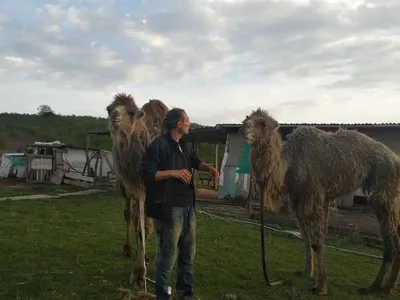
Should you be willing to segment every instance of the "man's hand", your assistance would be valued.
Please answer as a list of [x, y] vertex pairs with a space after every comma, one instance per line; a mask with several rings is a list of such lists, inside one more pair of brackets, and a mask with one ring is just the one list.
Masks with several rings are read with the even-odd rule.
[[199, 170], [202, 171], [209, 172], [212, 176], [215, 184], [217, 185], [218, 182], [220, 178], [220, 175], [217, 169], [210, 165], [203, 162], [201, 162], [199, 166]]
[[171, 173], [172, 177], [174, 177], [183, 181], [184, 183], [189, 184], [191, 180], [192, 176], [191, 172], [190, 172], [186, 169], [182, 169], [180, 170], [173, 170]]
[[217, 169], [213, 167], [212, 166], [210, 172], [212, 176], [215, 183], [216, 184], [217, 184], [220, 178], [220, 175]]

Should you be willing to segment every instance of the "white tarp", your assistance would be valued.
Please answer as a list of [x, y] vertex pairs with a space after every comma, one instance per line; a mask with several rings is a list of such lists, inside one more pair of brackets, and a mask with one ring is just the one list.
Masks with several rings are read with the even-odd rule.
[[0, 169], [0, 178], [16, 177], [21, 178], [25, 178], [26, 176], [27, 166], [27, 162], [26, 157], [24, 153], [7, 153], [2, 155]]
[[[86, 161], [86, 154], [85, 149], [69, 148], [67, 152], [63, 154], [64, 167], [65, 171], [69, 171], [82, 173], [85, 167]], [[101, 176], [107, 176], [107, 173], [111, 171], [111, 170], [105, 158], [102, 158], [102, 172]], [[96, 160], [95, 155], [95, 151], [89, 149], [88, 154], [90, 161], [90, 167], [95, 169]], [[106, 151], [105, 155], [110, 163], [113, 164], [112, 152]], [[97, 167], [100, 168], [100, 163]], [[87, 170], [85, 170], [86, 175], [87, 174]], [[100, 172], [100, 169], [97, 170]]]

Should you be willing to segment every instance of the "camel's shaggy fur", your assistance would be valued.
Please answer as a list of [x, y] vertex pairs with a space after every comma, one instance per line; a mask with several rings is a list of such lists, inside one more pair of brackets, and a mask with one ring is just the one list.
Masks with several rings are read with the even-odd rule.
[[[139, 175], [139, 171], [141, 159], [151, 141], [162, 133], [163, 127], [163, 119], [168, 110], [167, 106], [161, 100], [150, 100], [139, 109], [131, 95], [122, 93], [115, 95], [113, 102], [107, 106], [107, 110], [109, 117], [109, 128], [113, 141], [113, 146], [112, 150], [115, 172], [123, 195], [125, 199], [125, 203], [126, 237], [123, 252], [125, 256], [131, 256], [132, 249], [131, 234], [133, 228], [136, 233], [136, 239], [138, 247], [136, 261], [131, 274], [131, 282], [141, 283], [145, 280], [146, 272], [144, 249], [140, 232], [139, 211], [139, 201], [145, 202], [145, 188]], [[151, 218], [145, 218], [145, 241], [153, 231], [153, 223]]]
[[[400, 259], [399, 216], [395, 201], [399, 195], [400, 175], [400, 162], [396, 154], [383, 144], [357, 131], [340, 129], [335, 133], [328, 133], [311, 126], [300, 126], [289, 135], [286, 142], [282, 143], [278, 122], [265, 111], [259, 108], [244, 120], [240, 131], [251, 145], [251, 163], [256, 179], [266, 203], [265, 209], [278, 211], [281, 205], [282, 196], [289, 196], [291, 206], [296, 215], [306, 249], [305, 267], [299, 274], [311, 278], [313, 271], [313, 252], [316, 256], [317, 268], [316, 286], [312, 291], [318, 295], [327, 294], [327, 280], [324, 264], [323, 248], [328, 226], [329, 203], [360, 188], [369, 196], [369, 202], [372, 206], [380, 225], [380, 232], [384, 245], [384, 253], [380, 269], [373, 283], [367, 289], [361, 289], [364, 293], [381, 292], [389, 293], [395, 289], [400, 269]], [[385, 287], [381, 286], [390, 264], [393, 265]]]

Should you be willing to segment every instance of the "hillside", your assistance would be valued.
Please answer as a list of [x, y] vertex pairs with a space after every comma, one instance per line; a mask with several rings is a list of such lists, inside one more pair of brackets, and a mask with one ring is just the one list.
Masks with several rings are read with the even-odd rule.
[[[0, 149], [4, 149], [16, 151], [28, 144], [37, 141], [41, 141], [48, 142], [57, 140], [64, 143], [75, 146], [84, 147], [86, 139], [86, 131], [93, 129], [107, 129], [107, 119], [103, 118], [97, 118], [89, 116], [67, 116], [52, 114], [35, 115], [23, 114], [12, 114], [4, 113], [0, 115]], [[106, 149], [110, 149], [111, 145], [111, 141], [109, 137], [94, 136], [92, 146], [99, 146]]]
[[[54, 114], [53, 112], [45, 112], [37, 114], [27, 114], [5, 113], [0, 114], [0, 153], [6, 151], [13, 151], [18, 152], [27, 144], [37, 141], [48, 142], [57, 140], [65, 144], [81, 147], [85, 147], [86, 137], [87, 130], [107, 129], [108, 123], [107, 118], [99, 118], [88, 116], [70, 116]], [[104, 136], [93, 136], [91, 138], [91, 147], [99, 147], [109, 150], [111, 149], [112, 141], [110, 137]], [[204, 160], [209, 161], [214, 161], [215, 150], [213, 145], [204, 144], [200, 146], [199, 152], [201, 153]], [[220, 155], [220, 163], [222, 160], [222, 156], [224, 149], [222, 144], [219, 151]], [[200, 126], [197, 124], [193, 124], [193, 128]]]

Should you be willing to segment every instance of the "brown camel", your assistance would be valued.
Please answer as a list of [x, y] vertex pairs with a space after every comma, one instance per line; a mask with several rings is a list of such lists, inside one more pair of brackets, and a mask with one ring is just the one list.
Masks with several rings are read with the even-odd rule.
[[[144, 249], [140, 228], [139, 215], [139, 200], [144, 206], [145, 196], [145, 188], [139, 174], [141, 158], [148, 146], [154, 138], [162, 134], [164, 117], [168, 110], [167, 106], [160, 100], [150, 100], [139, 109], [131, 95], [122, 93], [115, 95], [114, 100], [111, 104], [107, 106], [107, 110], [109, 117], [109, 128], [113, 141], [113, 146], [112, 150], [114, 166], [117, 179], [123, 195], [125, 199], [125, 207], [124, 216], [127, 224], [126, 231], [126, 236], [123, 253], [126, 256], [131, 256], [131, 240], [132, 228], [135, 232], [137, 245], [137, 257], [131, 273], [130, 282], [141, 283], [145, 280], [146, 272]], [[145, 217], [145, 242], [153, 231], [153, 224], [152, 219]]]
[[[283, 196], [289, 196], [291, 206], [296, 215], [305, 245], [305, 268], [297, 273], [310, 278], [313, 273], [313, 256], [315, 252], [317, 267], [316, 284], [312, 291], [318, 295], [328, 294], [327, 281], [324, 264], [324, 245], [327, 232], [329, 203], [360, 188], [367, 194], [380, 225], [380, 232], [384, 246], [384, 252], [379, 272], [373, 282], [368, 288], [360, 289], [363, 293], [383, 292], [388, 294], [396, 288], [400, 267], [400, 259], [399, 216], [395, 201], [399, 195], [400, 175], [400, 164], [398, 156], [385, 145], [357, 131], [340, 129], [335, 133], [328, 133], [311, 126], [301, 126], [288, 135], [285, 143], [282, 141], [278, 122], [265, 111], [259, 108], [243, 121], [240, 132], [252, 146], [251, 151], [251, 165], [265, 203], [265, 209], [277, 212], [280, 208]], [[385, 286], [381, 286], [390, 264], [392, 264], [391, 272]]]

